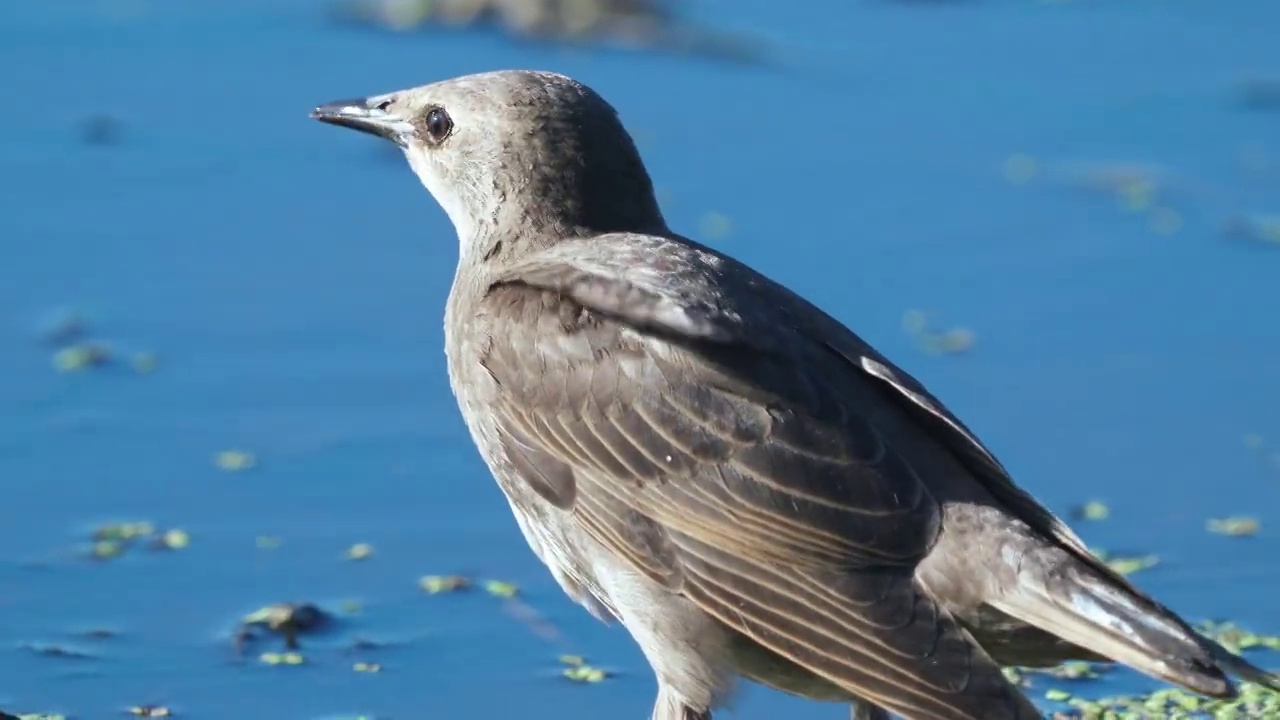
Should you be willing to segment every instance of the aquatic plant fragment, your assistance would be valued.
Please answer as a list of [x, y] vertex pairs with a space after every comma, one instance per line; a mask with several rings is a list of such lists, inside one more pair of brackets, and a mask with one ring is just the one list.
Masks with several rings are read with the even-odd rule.
[[245, 616], [241, 621], [235, 636], [237, 645], [242, 648], [248, 642], [257, 638], [259, 631], [264, 630], [282, 637], [288, 650], [295, 650], [299, 647], [298, 636], [320, 630], [333, 619], [326, 613], [313, 604], [284, 602], [265, 606]]
[[1232, 516], [1234, 517], [1218, 518], [1208, 520], [1206, 526], [1209, 532], [1235, 537], [1251, 536], [1256, 535], [1260, 528], [1260, 523], [1256, 518], [1245, 516]]
[[561, 655], [559, 661], [564, 667], [561, 674], [567, 679], [579, 683], [598, 683], [607, 679], [611, 675], [605, 670], [588, 664], [583, 656], [571, 655]]
[[59, 373], [69, 373], [81, 371], [106, 364], [112, 360], [112, 351], [109, 345], [103, 343], [89, 342], [60, 349], [54, 355], [52, 361], [53, 366]]
[[256, 467], [257, 461], [254, 453], [235, 449], [221, 451], [215, 455], [214, 462], [215, 466], [224, 471], [233, 472], [244, 471]]
[[437, 594], [453, 592], [469, 589], [473, 583], [467, 578], [460, 575], [429, 575], [422, 577], [419, 581], [419, 586], [426, 592], [430, 594]]

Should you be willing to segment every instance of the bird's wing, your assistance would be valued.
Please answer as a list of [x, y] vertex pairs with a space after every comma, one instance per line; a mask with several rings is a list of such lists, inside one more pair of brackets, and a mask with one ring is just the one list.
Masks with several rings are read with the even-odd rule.
[[575, 517], [596, 540], [754, 641], [850, 691], [906, 716], [959, 720], [1037, 717], [1034, 708], [1005, 681], [999, 669], [963, 629], [915, 584], [912, 573], [937, 536], [940, 511], [911, 462], [878, 426], [886, 418], [864, 416], [865, 408], [883, 407], [874, 382], [825, 348], [805, 343], [781, 344], [789, 332], [755, 333], [707, 295], [663, 291], [662, 285], [563, 256], [535, 257], [502, 276], [475, 310], [490, 332], [481, 363], [500, 388], [492, 404], [507, 456], [541, 495]]
[[[697, 284], [705, 278], [691, 258], [707, 259], [709, 253], [681, 254], [663, 261], [667, 266], [630, 262], [620, 247], [648, 243], [671, 249], [672, 243], [661, 238], [634, 236], [605, 236], [615, 242], [556, 247], [511, 272], [531, 286], [555, 291], [581, 304], [639, 329], [714, 342], [746, 344], [763, 350], [780, 339], [776, 329], [766, 326], [750, 327], [750, 319], [718, 303], [716, 297]], [[1078, 535], [1031, 495], [1017, 485], [996, 457], [959, 418], [910, 374], [901, 369], [847, 327], [791, 291], [739, 265], [729, 273], [745, 292], [757, 295], [758, 304], [807, 337], [814, 339], [873, 380], [880, 399], [906, 411], [918, 427], [958, 458], [972, 474], [1009, 511], [1045, 537], [1059, 543], [1099, 573], [1127, 589], [1138, 592], [1128, 580], [1092, 555]], [[694, 291], [673, 292], [663, 273], [680, 274]], [[715, 261], [736, 265], [734, 261], [716, 256]]]

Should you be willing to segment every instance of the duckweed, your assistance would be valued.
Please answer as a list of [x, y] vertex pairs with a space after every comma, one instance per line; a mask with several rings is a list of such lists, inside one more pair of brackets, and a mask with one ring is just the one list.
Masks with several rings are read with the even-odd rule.
[[283, 638], [287, 650], [296, 650], [299, 646], [298, 640], [299, 636], [317, 631], [324, 627], [331, 619], [329, 615], [314, 605], [307, 603], [286, 603], [268, 605], [250, 613], [242, 619], [235, 635], [237, 645], [242, 647], [245, 643], [256, 638], [256, 630], [265, 630]]
[[305, 664], [305, 658], [301, 653], [294, 651], [288, 651], [283, 653], [267, 652], [262, 653], [259, 658], [262, 663], [269, 665], [286, 665], [295, 666]]
[[1096, 500], [1092, 500], [1072, 509], [1071, 515], [1075, 519], [1080, 520], [1099, 521], [1104, 520], [1110, 517], [1110, 508], [1103, 502]]
[[1209, 532], [1236, 537], [1252, 536], [1257, 534], [1260, 528], [1260, 523], [1256, 518], [1245, 516], [1235, 516], [1231, 517], [1211, 519], [1207, 521], [1206, 526]]
[[83, 343], [60, 349], [54, 353], [52, 361], [53, 366], [59, 373], [67, 373], [76, 372], [107, 364], [112, 358], [112, 352], [110, 347], [101, 343]]
[[421, 578], [418, 585], [429, 594], [437, 594], [461, 591], [471, 587], [471, 582], [468, 578], [458, 575], [429, 575]]
[[1139, 555], [1123, 555], [1113, 554], [1103, 549], [1092, 549], [1093, 554], [1119, 574], [1128, 575], [1153, 567], [1159, 563], [1159, 557], [1153, 554]]
[[513, 583], [496, 580], [487, 580], [484, 584], [484, 590], [495, 597], [506, 598], [515, 598], [519, 593], [519, 587]]
[[915, 341], [916, 346], [927, 353], [936, 355], [965, 353], [972, 349], [976, 343], [976, 334], [970, 329], [963, 327], [957, 327], [941, 331], [931, 329], [928, 316], [922, 310], [909, 310], [903, 314], [902, 325], [907, 334]]
[[364, 560], [370, 558], [374, 553], [374, 549], [372, 545], [367, 543], [358, 543], [353, 545], [345, 551], [344, 556], [347, 560], [356, 561]]
[[564, 666], [561, 675], [571, 681], [579, 683], [598, 683], [608, 679], [609, 673], [605, 670], [588, 664], [583, 656], [573, 655], [561, 655], [558, 661]]
[[219, 452], [215, 455], [214, 463], [217, 468], [230, 472], [244, 471], [256, 467], [257, 461], [254, 454], [246, 451], [233, 449]]

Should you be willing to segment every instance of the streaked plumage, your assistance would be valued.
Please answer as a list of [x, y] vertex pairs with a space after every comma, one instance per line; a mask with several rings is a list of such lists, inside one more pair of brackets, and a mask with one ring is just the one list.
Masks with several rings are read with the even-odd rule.
[[[639, 156], [611, 107], [583, 85], [550, 73], [504, 72], [469, 77], [317, 110], [317, 117], [395, 139], [458, 229], [463, 252], [445, 316], [450, 379], [472, 434], [528, 541], [568, 594], [600, 618], [623, 622], [658, 675], [654, 720], [709, 719], [741, 675], [804, 697], [881, 708], [915, 720], [1018, 720], [1040, 717], [1033, 705], [1003, 677], [998, 664], [1048, 664], [1071, 658], [1110, 658], [1210, 696], [1231, 694], [1227, 671], [1275, 685], [1278, 681], [1193, 632], [1185, 623], [1091, 556], [1076, 535], [1014, 482], [992, 454], [933, 395], [837, 321], [749, 267], [667, 230]], [[424, 135], [422, 116], [432, 108], [448, 111], [452, 129], [438, 142]]]

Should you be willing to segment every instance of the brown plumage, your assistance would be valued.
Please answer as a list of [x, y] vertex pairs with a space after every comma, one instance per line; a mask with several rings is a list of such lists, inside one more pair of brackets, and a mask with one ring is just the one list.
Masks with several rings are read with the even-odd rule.
[[[1232, 694], [1228, 671], [1275, 686], [1278, 680], [1210, 642], [1089, 554], [1077, 536], [1022, 489], [968, 429], [918, 383], [829, 315], [741, 263], [667, 230], [634, 147], [609, 105], [585, 87], [557, 74], [510, 72], [474, 76], [316, 111], [321, 119], [383, 134], [396, 141], [458, 228], [463, 254], [445, 317], [451, 381], [470, 430], [532, 547], [568, 594], [603, 619], [619, 619], [635, 637], [658, 676], [655, 720], [704, 720], [726, 700], [734, 677], [743, 676], [800, 696], [853, 704], [872, 716], [883, 708], [913, 720], [1022, 720], [1040, 716], [1026, 697], [1003, 678], [999, 664], [1049, 664], [1069, 658], [1109, 658], [1210, 696]], [[421, 114], [442, 108], [450, 114], [450, 132], [424, 136]], [[519, 145], [514, 138], [545, 135], [565, 142]]]

